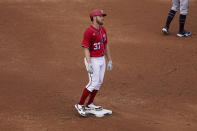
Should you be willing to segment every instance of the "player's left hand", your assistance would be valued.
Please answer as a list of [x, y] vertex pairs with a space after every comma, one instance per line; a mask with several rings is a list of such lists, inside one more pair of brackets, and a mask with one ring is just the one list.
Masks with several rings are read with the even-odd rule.
[[87, 67], [87, 69], [88, 73], [93, 74], [93, 67], [92, 63], [89, 63]]
[[109, 62], [108, 60], [108, 64], [107, 67], [108, 71], [111, 71], [113, 67], [111, 59]]

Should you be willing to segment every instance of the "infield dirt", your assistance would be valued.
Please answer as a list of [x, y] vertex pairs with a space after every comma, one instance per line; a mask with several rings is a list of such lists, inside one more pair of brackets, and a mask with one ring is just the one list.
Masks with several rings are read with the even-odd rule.
[[[192, 36], [187, 38], [177, 38], [179, 13], [171, 24], [170, 35], [165, 36], [161, 33], [161, 29], [165, 23], [166, 18], [171, 5], [170, 0], [98, 0], [34, 0], [1, 0], [0, 5], [0, 131], [67, 131], [71, 130], [76, 131], [84, 130], [89, 131], [95, 130], [120, 131], [197, 131], [197, 87], [197, 43], [196, 45], [197, 37], [197, 0], [190, 0], [189, 16], [187, 16], [186, 29], [192, 32]], [[110, 48], [114, 66], [112, 72], [106, 72], [104, 83], [95, 100], [96, 104], [101, 105], [113, 111], [113, 115], [100, 118], [93, 117], [83, 118], [79, 116], [74, 108], [74, 104], [78, 102], [82, 91], [88, 81], [88, 76], [83, 61], [84, 56], [83, 51], [80, 45], [83, 35], [84, 30], [90, 25], [89, 12], [95, 8], [103, 9], [107, 14], [104, 25], [107, 30]]]

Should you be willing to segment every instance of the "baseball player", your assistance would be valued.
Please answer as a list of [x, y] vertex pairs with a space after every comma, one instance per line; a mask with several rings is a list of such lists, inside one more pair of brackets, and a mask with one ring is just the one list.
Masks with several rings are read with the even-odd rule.
[[171, 9], [168, 15], [165, 27], [161, 29], [163, 30], [161, 31], [165, 34], [168, 34], [169, 32], [170, 24], [174, 17], [177, 11], [180, 9], [179, 25], [179, 31], [177, 35], [177, 36], [182, 37], [186, 36], [186, 37], [191, 35], [191, 32], [186, 31], [184, 28], [185, 23], [187, 14], [188, 14], [189, 2], [189, 0], [172, 0], [172, 4], [173, 4]]
[[[92, 24], [91, 26], [87, 28], [84, 34], [84, 37], [82, 42], [81, 45], [83, 47], [85, 55], [84, 61], [88, 74], [89, 78], [89, 82], [84, 89], [79, 102], [75, 106], [76, 109], [81, 116], [85, 116], [87, 115], [85, 111], [86, 109], [93, 110], [102, 110], [102, 106], [98, 106], [93, 103], [95, 97], [103, 81], [106, 67], [105, 57], [107, 58], [108, 62], [107, 68], [109, 72], [110, 71], [112, 70], [112, 61], [110, 55], [109, 45], [107, 43], [107, 36], [105, 28], [102, 26], [104, 22], [104, 17], [107, 15], [102, 11], [104, 10], [95, 9], [97, 10], [93, 10], [90, 14], [90, 17]], [[85, 100], [89, 95], [89, 99], [86, 106], [84, 107]]]

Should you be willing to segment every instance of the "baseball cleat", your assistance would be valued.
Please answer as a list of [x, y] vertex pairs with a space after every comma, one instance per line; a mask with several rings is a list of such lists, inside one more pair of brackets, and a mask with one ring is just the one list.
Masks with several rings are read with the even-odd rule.
[[75, 104], [75, 107], [78, 112], [81, 116], [86, 117], [87, 115], [85, 111], [85, 109], [83, 105]]
[[163, 34], [168, 35], [169, 34], [168, 29], [168, 27], [166, 27], [162, 28], [162, 30]]
[[187, 37], [191, 35], [191, 32], [183, 31], [184, 32], [179, 32], [177, 35], [177, 36], [181, 37], [185, 37], [183, 36]]
[[103, 107], [101, 106], [97, 106], [93, 103], [90, 104], [85, 107], [86, 110], [94, 110], [99, 111], [103, 109]]

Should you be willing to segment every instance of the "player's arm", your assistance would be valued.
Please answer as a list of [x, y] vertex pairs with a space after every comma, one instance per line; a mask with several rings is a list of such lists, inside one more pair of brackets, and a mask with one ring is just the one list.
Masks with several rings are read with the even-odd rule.
[[89, 48], [84, 48], [85, 57], [87, 62], [88, 63], [87, 68], [88, 73], [92, 74], [93, 72], [93, 66], [91, 62], [90, 55]]
[[91, 63], [90, 57], [90, 53], [88, 48], [84, 48], [85, 57], [88, 63]]
[[113, 66], [112, 63], [111, 55], [110, 54], [110, 50], [108, 44], [106, 46], [106, 57], [108, 61], [108, 63], [107, 67], [108, 71], [111, 71]]
[[88, 63], [87, 68], [88, 73], [92, 74], [93, 72], [93, 66], [91, 62], [90, 55], [90, 50], [89, 52], [90, 45], [91, 41], [90, 43], [91, 39], [91, 33], [86, 30], [84, 34], [84, 38], [81, 44], [84, 49], [84, 52], [87, 63]]
[[88, 30], [88, 28], [84, 33], [84, 37], [82, 42], [81, 45], [83, 47], [85, 55], [85, 57], [87, 61], [87, 63], [91, 63], [90, 56], [90, 50], [89, 52], [91, 41], [91, 34]]
[[113, 61], [111, 59], [110, 50], [108, 44], [106, 46], [106, 57], [108, 61]]

